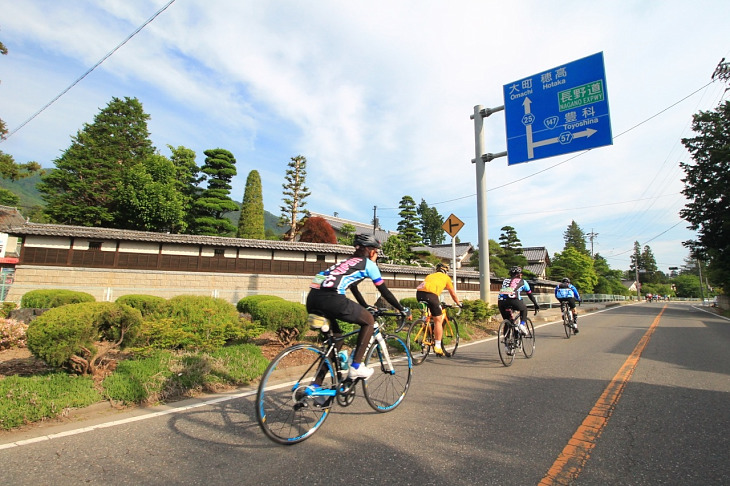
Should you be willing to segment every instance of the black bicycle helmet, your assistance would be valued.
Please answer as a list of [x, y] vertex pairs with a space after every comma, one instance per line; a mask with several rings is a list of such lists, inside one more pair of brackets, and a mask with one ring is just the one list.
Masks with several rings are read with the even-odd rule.
[[381, 244], [379, 240], [376, 239], [373, 235], [369, 234], [356, 234], [354, 241], [354, 246], [356, 247], [360, 246], [361, 247], [369, 247], [379, 249], [381, 248]]
[[570, 282], [569, 278], [563, 278], [562, 281], [562, 283], [565, 283], [570, 284]]
[[450, 268], [448, 264], [444, 263], [438, 263], [435, 268], [436, 268], [436, 271], [440, 271], [447, 274], [450, 270]]
[[510, 268], [510, 276], [515, 276], [522, 273], [522, 268], [519, 266], [514, 266]]

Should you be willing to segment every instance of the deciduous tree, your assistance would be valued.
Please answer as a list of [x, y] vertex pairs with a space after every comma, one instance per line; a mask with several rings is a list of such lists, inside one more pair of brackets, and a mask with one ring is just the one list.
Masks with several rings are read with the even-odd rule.
[[314, 243], [324, 243], [337, 244], [337, 238], [334, 230], [327, 220], [321, 217], [315, 216], [311, 216], [305, 219], [300, 236], [300, 241]]

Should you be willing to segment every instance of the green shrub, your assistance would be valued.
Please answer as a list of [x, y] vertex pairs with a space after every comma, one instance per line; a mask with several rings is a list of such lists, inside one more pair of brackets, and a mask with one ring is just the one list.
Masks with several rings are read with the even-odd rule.
[[269, 300], [261, 302], [253, 308], [252, 318], [260, 322], [263, 327], [271, 331], [274, 331], [282, 344], [287, 344], [300, 335], [307, 329], [307, 320], [308, 314], [304, 305], [297, 303], [288, 301], [281, 299], [276, 300]]
[[128, 294], [120, 297], [116, 301], [117, 303], [127, 305], [140, 311], [143, 317], [146, 317], [157, 314], [163, 309], [166, 303], [166, 299], [157, 296], [147, 295]]
[[479, 322], [487, 320], [487, 319], [499, 312], [496, 306], [490, 306], [485, 302], [479, 299], [475, 300], [462, 300], [463, 305], [461, 314], [458, 320], [466, 323], [471, 322]]
[[16, 309], [17, 307], [16, 303], [12, 302], [2, 302], [2, 307], [0, 310], [0, 316], [3, 318], [9, 318], [12, 311]]
[[284, 299], [280, 297], [271, 295], [251, 295], [239, 300], [236, 306], [237, 310], [242, 313], [247, 313], [253, 315], [257, 312], [255, 309], [259, 303], [271, 300], [278, 300], [283, 301]]
[[412, 313], [414, 321], [415, 320], [423, 316], [423, 312], [421, 311], [421, 307], [419, 301], [414, 297], [409, 297], [400, 300], [401, 305], [410, 309]]
[[144, 321], [137, 345], [159, 349], [195, 349], [208, 350], [220, 348], [230, 341], [249, 339], [252, 330], [246, 326], [233, 305], [222, 299], [204, 296], [180, 295], [167, 300], [157, 315]]
[[26, 292], [21, 299], [21, 308], [38, 308], [43, 309], [59, 307], [68, 304], [87, 302], [95, 302], [95, 298], [90, 294], [83, 292], [74, 291], [62, 289], [39, 289]]
[[52, 308], [31, 322], [27, 331], [27, 345], [32, 354], [54, 367], [66, 369], [84, 374], [93, 373], [104, 363], [105, 355], [109, 350], [125, 346], [132, 341], [142, 322], [140, 311], [115, 303], [88, 303], [69, 304], [62, 307]]

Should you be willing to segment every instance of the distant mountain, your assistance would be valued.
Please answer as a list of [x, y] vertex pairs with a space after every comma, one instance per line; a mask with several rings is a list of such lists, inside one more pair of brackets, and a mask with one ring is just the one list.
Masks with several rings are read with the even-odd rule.
[[[45, 206], [45, 202], [42, 198], [36, 186], [41, 180], [41, 175], [37, 175], [16, 181], [0, 178], [0, 187], [8, 190], [17, 195], [20, 199], [20, 213], [27, 214], [32, 207]], [[264, 220], [265, 230], [271, 230], [276, 234], [283, 234], [284, 230], [278, 226], [279, 217], [265, 210], [264, 211]], [[224, 215], [237, 227], [240, 216], [240, 211], [235, 211]], [[242, 203], [235, 203], [240, 207]]]
[[10, 191], [17, 195], [20, 199], [20, 208], [21, 212], [26, 212], [32, 208], [38, 206], [44, 206], [45, 204], [40, 194], [35, 185], [41, 181], [41, 175], [34, 175], [14, 182], [8, 179], [4, 179], [0, 178], [0, 187]]

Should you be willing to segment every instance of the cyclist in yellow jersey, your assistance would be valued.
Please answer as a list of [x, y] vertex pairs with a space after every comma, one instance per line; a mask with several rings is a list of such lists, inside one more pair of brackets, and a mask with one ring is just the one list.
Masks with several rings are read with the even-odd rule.
[[436, 272], [429, 275], [424, 280], [417, 288], [416, 297], [419, 302], [426, 302], [431, 313], [434, 324], [434, 335], [435, 341], [434, 352], [439, 356], [445, 355], [441, 345], [441, 341], [443, 336], [443, 315], [440, 303], [440, 296], [444, 289], [448, 290], [455, 304], [462, 306], [461, 302], [458, 298], [454, 289], [451, 278], [448, 276], [449, 266], [443, 263], [439, 263], [436, 267]]

